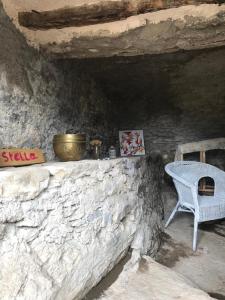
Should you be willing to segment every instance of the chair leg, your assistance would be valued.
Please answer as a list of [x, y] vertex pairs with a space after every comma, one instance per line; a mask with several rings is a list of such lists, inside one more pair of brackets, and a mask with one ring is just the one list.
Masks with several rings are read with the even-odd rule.
[[198, 226], [198, 220], [195, 216], [194, 218], [194, 225], [193, 240], [193, 251], [196, 251], [197, 247], [197, 240]]
[[180, 203], [178, 202], [171, 214], [165, 225], [166, 228], [170, 223], [174, 217], [176, 213], [177, 212], [180, 205]]

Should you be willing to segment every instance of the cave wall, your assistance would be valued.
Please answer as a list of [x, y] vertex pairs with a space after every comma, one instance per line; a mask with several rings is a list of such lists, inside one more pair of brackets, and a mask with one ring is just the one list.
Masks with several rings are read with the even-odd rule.
[[68, 130], [85, 132], [89, 135], [95, 135], [95, 132], [106, 137], [108, 128], [106, 115], [109, 107], [108, 101], [90, 77], [82, 72], [79, 72], [69, 64], [48, 61], [39, 53], [28, 46], [23, 36], [17, 30], [6, 15], [0, 1], [0, 39], [1, 43], [0, 54], [0, 147], [39, 147], [43, 149], [48, 159], [53, 159], [52, 140], [54, 134], [64, 132]]
[[[113, 115], [112, 117], [115, 129], [144, 129], [145, 142], [147, 153], [156, 152], [171, 154], [172, 160], [177, 144], [224, 136], [225, 120], [225, 63], [224, 59], [225, 53], [225, 48], [200, 51], [184, 52], [154, 56], [145, 56], [133, 58], [122, 58], [106, 59], [95, 61], [89, 61], [89, 68], [92, 69], [92, 74], [101, 85], [103, 90], [113, 103]], [[98, 68], [95, 67], [98, 62]]]
[[155, 150], [161, 153], [173, 153], [177, 144], [215, 137], [220, 137], [224, 135], [225, 91], [225, 76], [224, 48], [159, 55], [128, 57], [117, 57], [79, 61], [74, 60], [49, 62], [36, 51], [28, 47], [24, 38], [16, 29], [0, 7], [0, 38], [3, 42], [0, 51], [0, 147], [15, 146], [28, 147], [37, 146], [43, 149], [49, 159], [53, 159], [52, 138], [54, 134], [71, 129], [75, 131], [83, 131], [91, 135], [99, 134], [107, 141], [107, 145], [118, 143], [118, 129], [144, 129], [146, 149], [148, 154]]

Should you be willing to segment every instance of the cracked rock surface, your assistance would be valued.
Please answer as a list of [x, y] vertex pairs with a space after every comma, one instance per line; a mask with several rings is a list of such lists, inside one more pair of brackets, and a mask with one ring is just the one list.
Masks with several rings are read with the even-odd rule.
[[1, 182], [0, 189], [0, 286], [0, 299], [9, 300], [17, 299], [36, 300], [54, 299], [58, 300], [81, 299], [123, 257], [131, 247], [142, 253], [154, 253], [158, 246], [162, 212], [158, 186], [152, 174], [155, 167], [153, 162], [138, 158], [121, 159], [106, 161], [86, 161], [62, 163], [50, 163], [37, 166], [4, 169], [0, 173]]

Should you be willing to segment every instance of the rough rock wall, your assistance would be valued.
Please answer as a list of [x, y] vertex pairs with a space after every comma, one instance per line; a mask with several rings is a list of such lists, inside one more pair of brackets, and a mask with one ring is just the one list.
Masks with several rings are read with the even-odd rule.
[[159, 155], [151, 155], [139, 161], [139, 171], [141, 175], [141, 180], [138, 192], [140, 197], [144, 199], [143, 205], [142, 209], [143, 211], [138, 232], [132, 244], [132, 248], [138, 251], [140, 250], [140, 245], [142, 245], [141, 254], [147, 254], [151, 256], [155, 256], [160, 246], [161, 240], [161, 221], [164, 216], [164, 208], [161, 195], [162, 185], [163, 171], [162, 160]]
[[[117, 58], [92, 61], [92, 67], [88, 66], [92, 74], [101, 85], [108, 98], [113, 100], [115, 126], [119, 129], [144, 129], [145, 141], [148, 154], [152, 151], [169, 152], [175, 150], [177, 144], [224, 136], [225, 120], [225, 75], [224, 77], [225, 63], [224, 58], [225, 52], [225, 48], [211, 50], [188, 52], [183, 52], [172, 54], [153, 56], [145, 56], [133, 58]], [[94, 67], [98, 63], [98, 69]]]
[[27, 147], [41, 147], [47, 155], [48, 159], [53, 159], [52, 144], [52, 138], [54, 134], [64, 132], [69, 129], [95, 134], [95, 132], [107, 135], [106, 113], [109, 106], [107, 100], [90, 78], [81, 72], [78, 74], [75, 69], [71, 68], [69, 64], [65, 67], [62, 63], [52, 63], [45, 60], [39, 53], [28, 47], [24, 38], [16, 29], [5, 13], [0, 2], [0, 39], [1, 43], [0, 52], [0, 147], [14, 146]]
[[92, 160], [64, 163], [51, 163], [40, 166], [24, 167], [2, 171], [0, 177], [0, 299], [9, 300], [15, 299], [28, 300], [79, 300], [91, 289], [127, 253], [129, 246], [142, 253], [154, 253], [158, 246], [161, 228], [161, 202], [158, 183], [155, 175], [159, 162], [148, 161], [138, 158], [128, 158], [105, 161], [96, 161]]

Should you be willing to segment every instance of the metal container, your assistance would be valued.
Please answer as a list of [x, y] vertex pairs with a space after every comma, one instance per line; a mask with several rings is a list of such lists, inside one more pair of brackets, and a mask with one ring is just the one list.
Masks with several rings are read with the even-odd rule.
[[112, 145], [109, 149], [109, 158], [111, 159], [115, 159], [116, 157], [116, 148], [113, 146]]
[[53, 148], [56, 156], [62, 161], [75, 161], [80, 160], [84, 157], [86, 150], [86, 135], [84, 134], [58, 134], [60, 135], [55, 135], [53, 139]]

